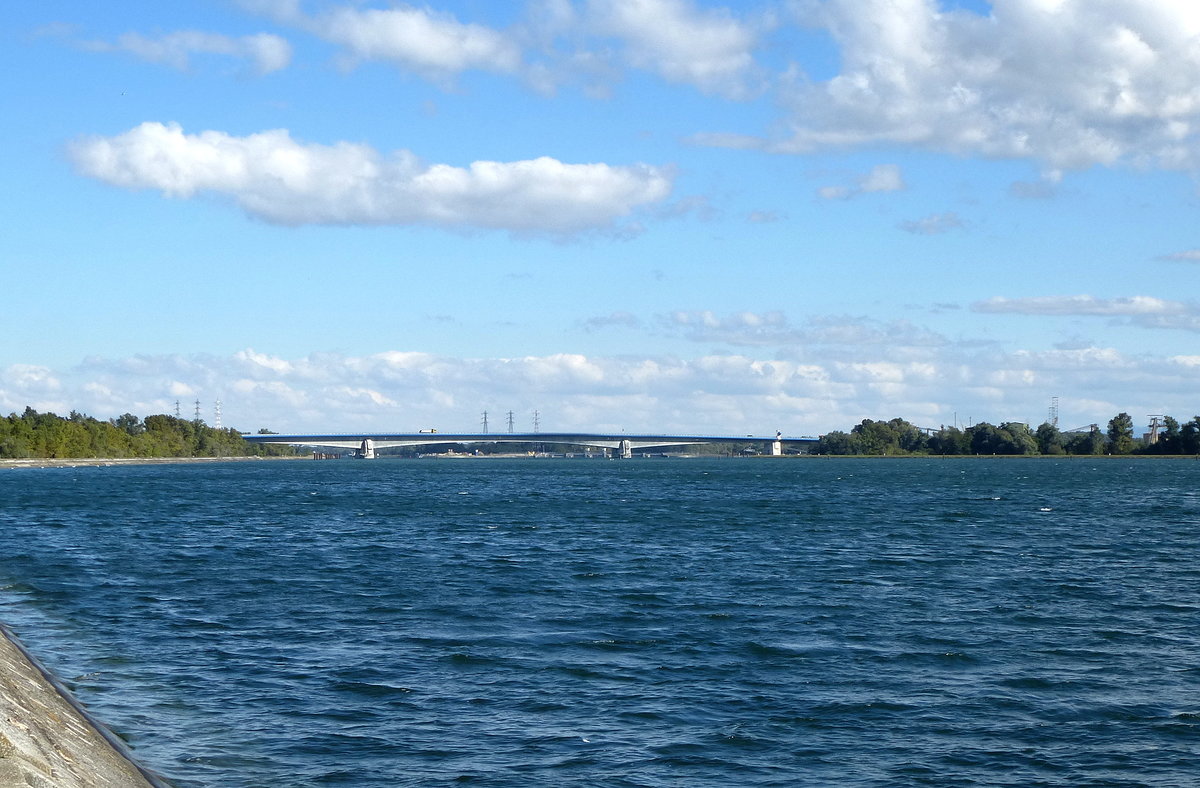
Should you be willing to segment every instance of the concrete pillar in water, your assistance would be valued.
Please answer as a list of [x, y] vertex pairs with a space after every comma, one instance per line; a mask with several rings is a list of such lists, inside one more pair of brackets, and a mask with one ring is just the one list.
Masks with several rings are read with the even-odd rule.
[[632, 443], [628, 440], [622, 440], [620, 443], [621, 458], [626, 459], [632, 459]]
[[782, 449], [781, 432], [777, 431], [776, 437], [771, 446], [771, 456], [782, 456], [783, 452]]

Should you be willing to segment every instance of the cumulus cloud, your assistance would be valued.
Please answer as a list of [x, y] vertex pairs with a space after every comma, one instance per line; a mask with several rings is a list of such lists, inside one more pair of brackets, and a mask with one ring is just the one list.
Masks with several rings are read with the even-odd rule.
[[501, 32], [482, 25], [460, 22], [451, 14], [402, 5], [387, 9], [361, 9], [347, 6], [335, 9], [324, 15], [308, 21], [307, 25], [312, 32], [343, 47], [352, 60], [384, 60], [422, 75], [438, 78], [456, 75], [467, 70], [476, 69], [506, 73], [516, 72], [521, 65], [522, 55], [518, 44]]
[[461, 20], [451, 14], [403, 3], [384, 10], [344, 4], [316, 14], [305, 14], [295, 0], [241, 0], [244, 7], [306, 31], [341, 47], [347, 66], [368, 60], [387, 62], [403, 70], [444, 84], [470, 69], [517, 75], [540, 92], [551, 93], [564, 83], [582, 82], [592, 94], [602, 95], [627, 67], [651, 72], [672, 83], [690, 85], [708, 93], [734, 98], [747, 98], [760, 93], [764, 80], [753, 58], [761, 33], [768, 25], [766, 14], [753, 21], [737, 18], [728, 8], [702, 8], [691, 0], [538, 0], [528, 3], [526, 18], [506, 30]]
[[857, 178], [853, 186], [840, 185], [823, 187], [818, 190], [818, 195], [823, 199], [846, 199], [866, 193], [901, 191], [906, 188], [899, 166], [892, 164], [884, 164], [875, 167], [867, 173]]
[[1010, 0], [994, 3], [986, 16], [966, 10], [945, 10], [938, 0], [829, 0], [794, 4], [802, 23], [827, 30], [840, 51], [841, 71], [829, 80], [813, 80], [796, 71], [785, 90], [788, 131], [771, 140], [719, 133], [700, 138], [712, 144], [761, 147], [786, 153], [895, 144], [963, 155], [1036, 160], [1054, 169], [1077, 169], [1123, 162], [1171, 168], [1196, 167], [1200, 122], [1200, 50], [1194, 44], [1200, 29], [1200, 7], [1189, 0]]
[[[100, 418], [174, 412], [177, 399], [188, 417], [199, 399], [202, 417], [212, 424], [215, 400], [222, 400], [223, 424], [251, 432], [265, 426], [282, 431], [412, 431], [433, 426], [444, 432], [476, 430], [480, 411], [515, 411], [524, 430], [532, 410], [540, 410], [542, 430], [702, 432], [811, 434], [850, 427], [862, 419], [901, 416], [928, 427], [950, 422], [955, 412], [975, 419], [1040, 421], [1051, 394], [1060, 396], [1063, 420], [1075, 423], [1104, 422], [1118, 412], [1191, 414], [1200, 377], [1200, 359], [1194, 356], [1128, 355], [1112, 348], [1091, 345], [1072, 349], [1003, 351], [993, 345], [972, 350], [944, 342], [908, 358], [884, 339], [863, 355], [834, 352], [808, 359], [769, 357], [758, 351], [713, 353], [692, 358], [665, 356], [594, 356], [570, 353], [506, 358], [465, 358], [399, 350], [357, 357], [336, 354], [284, 357], [248, 349], [229, 356], [139, 356], [127, 358], [90, 358], [68, 370], [18, 365], [0, 368], [0, 412], [20, 412], [27, 406], [63, 414], [75, 409]], [[686, 323], [717, 324], [731, 319], [691, 313]], [[755, 319], [741, 315], [731, 321], [754, 325]], [[759, 315], [759, 323], [778, 322]]]
[[37, 365], [15, 364], [8, 367], [5, 371], [5, 383], [17, 389], [38, 389], [48, 391], [59, 391], [62, 387], [60, 381], [49, 368]]
[[747, 97], [755, 91], [756, 70], [753, 55], [758, 36], [755, 27], [734, 17], [727, 8], [701, 10], [689, 0], [589, 0], [586, 22], [592, 33], [614, 37], [624, 44], [624, 57], [635, 67], [656, 72], [668, 81], [692, 85], [705, 91], [737, 98]]
[[83, 138], [69, 146], [69, 155], [80, 173], [122, 188], [159, 190], [169, 197], [188, 198], [204, 191], [228, 196], [251, 215], [279, 225], [428, 225], [449, 228], [490, 228], [528, 234], [568, 234], [588, 230], [609, 229], [641, 207], [664, 201], [671, 191], [672, 175], [667, 169], [645, 165], [567, 164], [548, 157], [516, 162], [477, 161], [466, 167], [424, 163], [412, 152], [401, 150], [385, 155], [366, 145], [342, 142], [331, 145], [296, 142], [285, 129], [237, 137], [216, 130], [187, 135], [179, 125], [148, 122], [117, 136]]
[[167, 65], [180, 70], [188, 70], [192, 56], [198, 54], [212, 54], [226, 56], [248, 61], [257, 74], [266, 74], [286, 68], [291, 61], [292, 51], [289, 42], [280, 36], [264, 33], [240, 37], [234, 37], [202, 31], [178, 31], [155, 37], [149, 37], [132, 32], [121, 35], [115, 43], [93, 42], [89, 46], [94, 49], [105, 51], [124, 51], [147, 61]]

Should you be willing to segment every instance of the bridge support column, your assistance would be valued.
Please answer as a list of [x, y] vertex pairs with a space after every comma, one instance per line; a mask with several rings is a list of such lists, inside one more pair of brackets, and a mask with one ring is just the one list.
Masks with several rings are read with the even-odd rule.
[[373, 440], [369, 438], [364, 438], [360, 447], [354, 457], [361, 459], [375, 459], [376, 455]]
[[771, 456], [782, 456], [783, 452], [782, 447], [782, 442], [779, 440], [774, 440], [771, 445]]
[[621, 457], [624, 459], [632, 459], [632, 443], [628, 440], [622, 440], [620, 443], [620, 447]]

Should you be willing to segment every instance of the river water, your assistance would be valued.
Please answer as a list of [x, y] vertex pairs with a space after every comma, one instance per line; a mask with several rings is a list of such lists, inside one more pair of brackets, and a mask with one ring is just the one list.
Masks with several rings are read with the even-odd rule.
[[1200, 770], [1200, 463], [1191, 460], [970, 458], [948, 459], [403, 460], [243, 463], [196, 466], [31, 469], [0, 472], [0, 618], [156, 771], [178, 786], [688, 786], [1193, 786]]

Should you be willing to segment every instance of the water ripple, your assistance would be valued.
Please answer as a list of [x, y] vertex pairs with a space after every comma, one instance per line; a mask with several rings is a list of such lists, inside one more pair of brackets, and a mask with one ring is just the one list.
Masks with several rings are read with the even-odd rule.
[[1200, 772], [1200, 668], [1196, 464], [1179, 462], [1007, 460], [847, 461], [543, 461], [318, 463], [20, 471], [0, 475], [0, 614], [146, 762], [184, 788], [310, 785], [647, 786], [1185, 786]]

